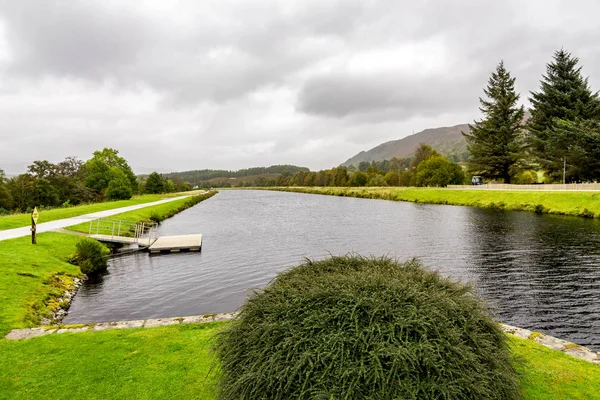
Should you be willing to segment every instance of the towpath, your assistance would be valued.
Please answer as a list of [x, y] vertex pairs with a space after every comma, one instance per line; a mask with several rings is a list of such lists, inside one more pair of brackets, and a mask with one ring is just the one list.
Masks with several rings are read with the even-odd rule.
[[[62, 219], [44, 223], [37, 224], [37, 233], [41, 233], [60, 229], [99, 218], [103, 218], [123, 213], [170, 202], [182, 199], [191, 196], [189, 195], [164, 199], [153, 202], [119, 208], [92, 213], [70, 218]], [[30, 226], [0, 231], [0, 241], [31, 235]]]

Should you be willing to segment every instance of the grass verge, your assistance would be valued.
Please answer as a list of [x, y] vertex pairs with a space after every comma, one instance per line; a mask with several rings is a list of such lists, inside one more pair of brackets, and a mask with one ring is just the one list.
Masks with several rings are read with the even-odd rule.
[[[74, 217], [86, 214], [91, 213], [147, 203], [157, 201], [170, 196], [168, 195], [145, 195], [135, 197], [129, 200], [114, 201], [76, 206], [65, 208], [57, 208], [49, 210], [40, 210], [38, 223], [48, 222], [61, 219]], [[0, 216], [0, 230], [12, 229], [30, 225], [31, 221], [30, 214], [13, 214], [15, 215]]]
[[214, 365], [210, 351], [212, 339], [221, 326], [213, 323], [130, 330], [130, 329], [55, 335], [17, 342], [0, 340], [0, 399], [215, 399], [215, 373], [208, 374]]
[[[202, 201], [207, 199], [215, 195], [218, 191], [210, 191], [210, 192], [158, 205], [144, 208], [119, 214], [109, 217], [114, 220], [123, 220], [135, 222], [155, 222], [164, 220], [197, 204]], [[68, 227], [67, 229], [73, 231], [85, 233], [89, 232], [90, 223], [88, 222], [83, 223]]]
[[338, 196], [405, 201], [419, 203], [457, 205], [531, 212], [585, 217], [590, 218], [600, 218], [600, 192], [545, 192], [539, 191], [464, 190], [421, 188], [360, 187], [278, 187], [265, 189], [272, 190]]
[[0, 309], [0, 337], [4, 335], [14, 328], [32, 327], [40, 324], [40, 318], [44, 316], [48, 318], [54, 309], [60, 306], [57, 301], [72, 282], [73, 278], [81, 275], [79, 268], [66, 262], [75, 249], [79, 237], [56, 233], [40, 233], [38, 237], [38, 244], [32, 246], [30, 237], [24, 237], [0, 242]]
[[516, 366], [524, 398], [537, 400], [556, 399], [578, 399], [585, 400], [600, 399], [600, 366], [581, 360], [555, 350], [551, 350], [532, 341], [509, 335], [511, 348], [516, 359]]
[[[140, 399], [173, 398], [216, 399], [217, 363], [211, 350], [214, 337], [227, 323], [194, 324], [145, 329], [132, 329], [52, 335], [16, 342], [0, 339], [0, 399], [84, 399], [133, 398]], [[531, 341], [512, 337], [511, 347], [517, 359], [520, 383], [525, 399], [600, 399], [600, 367], [543, 347]]]

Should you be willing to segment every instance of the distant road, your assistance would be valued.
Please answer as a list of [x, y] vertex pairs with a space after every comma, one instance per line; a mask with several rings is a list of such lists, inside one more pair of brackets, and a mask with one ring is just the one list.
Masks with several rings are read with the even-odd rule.
[[[166, 203], [182, 199], [191, 196], [189, 195], [169, 198], [153, 202], [119, 208], [92, 213], [70, 218], [62, 219], [49, 222], [43, 223], [37, 225], [37, 233], [52, 231], [95, 219], [107, 217], [122, 213]], [[22, 237], [31, 235], [30, 226], [0, 231], [0, 241]]]

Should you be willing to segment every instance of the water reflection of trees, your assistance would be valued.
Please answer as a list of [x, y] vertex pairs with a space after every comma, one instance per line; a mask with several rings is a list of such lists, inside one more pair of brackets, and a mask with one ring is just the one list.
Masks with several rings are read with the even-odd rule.
[[472, 264], [469, 266], [478, 279], [478, 291], [483, 297], [494, 300], [498, 316], [504, 321], [561, 336], [569, 336], [574, 340], [589, 342], [591, 336], [600, 334], [600, 312], [597, 305], [600, 301], [600, 222], [573, 217], [541, 216], [524, 212], [508, 212], [480, 209], [470, 209], [469, 220], [465, 227], [470, 231], [469, 239]]

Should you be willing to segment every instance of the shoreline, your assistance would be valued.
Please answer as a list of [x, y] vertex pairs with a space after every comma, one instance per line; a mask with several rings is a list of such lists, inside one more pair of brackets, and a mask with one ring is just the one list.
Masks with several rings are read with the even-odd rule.
[[[197, 324], [227, 321], [236, 318], [237, 312], [229, 312], [227, 313], [206, 314], [194, 316], [163, 318], [154, 318], [148, 319], [93, 323], [65, 325], [49, 325], [37, 328], [14, 329], [5, 336], [6, 340], [22, 340], [47, 335], [69, 333], [90, 332], [119, 329], [151, 328], [165, 326], [185, 324]], [[600, 366], [600, 353], [580, 345], [538, 332], [505, 324], [499, 323], [503, 331], [507, 334], [532, 341], [545, 347]]]
[[511, 211], [526, 211], [538, 214], [546, 214], [582, 217], [592, 219], [600, 219], [600, 191], [587, 191], [583, 192], [571, 191], [483, 190], [472, 189], [396, 187], [293, 187], [266, 187], [246, 188], [242, 190], [261, 190], [360, 198], [410, 202], [423, 204], [450, 205], [482, 208]]

